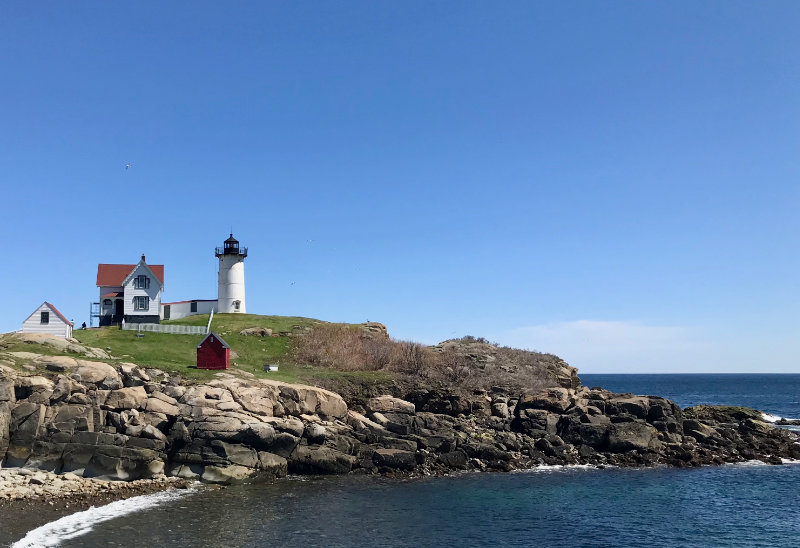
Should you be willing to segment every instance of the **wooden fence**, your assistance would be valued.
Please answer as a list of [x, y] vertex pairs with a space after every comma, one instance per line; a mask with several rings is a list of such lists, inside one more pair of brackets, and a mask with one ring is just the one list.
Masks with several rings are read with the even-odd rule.
[[126, 322], [122, 324], [122, 329], [140, 332], [151, 332], [175, 334], [207, 334], [207, 328], [202, 326], [195, 326], [164, 324], [140, 323], [130, 323]]

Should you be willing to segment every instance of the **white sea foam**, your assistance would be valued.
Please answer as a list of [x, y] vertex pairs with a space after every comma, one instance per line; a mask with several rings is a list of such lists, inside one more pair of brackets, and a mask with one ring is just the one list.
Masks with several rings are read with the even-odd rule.
[[132, 497], [127, 499], [116, 501], [100, 507], [91, 507], [87, 510], [71, 514], [32, 530], [27, 533], [25, 537], [13, 544], [10, 548], [29, 548], [52, 547], [58, 546], [63, 541], [81, 536], [89, 532], [98, 524], [118, 517], [146, 509], [178, 499], [194, 491], [194, 489], [173, 489], [168, 491]]
[[[581, 465], [540, 465], [527, 469], [523, 469], [512, 471], [518, 473], [545, 472], [576, 470], [593, 470], [599, 468], [595, 465], [587, 464]], [[606, 468], [610, 468], [610, 466], [606, 466]]]
[[800, 420], [800, 419], [795, 419], [786, 417], [782, 417], [762, 412], [762, 416], [764, 421], [773, 423], [781, 420], [785, 420], [789, 421], [794, 420]]
[[752, 467], [769, 466], [771, 465], [759, 460], [755, 459], [753, 460], [749, 460], [740, 462], [726, 463], [725, 466], [746, 467]]

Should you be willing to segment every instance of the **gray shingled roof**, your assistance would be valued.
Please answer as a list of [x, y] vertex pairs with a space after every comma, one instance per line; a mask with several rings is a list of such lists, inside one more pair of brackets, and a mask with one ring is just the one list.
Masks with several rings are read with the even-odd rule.
[[217, 338], [221, 343], [224, 348], [226, 348], [230, 349], [230, 347], [224, 340], [220, 335], [215, 332], [209, 332], [203, 340], [198, 344], [198, 348], [200, 347], [205, 340], [212, 336]]

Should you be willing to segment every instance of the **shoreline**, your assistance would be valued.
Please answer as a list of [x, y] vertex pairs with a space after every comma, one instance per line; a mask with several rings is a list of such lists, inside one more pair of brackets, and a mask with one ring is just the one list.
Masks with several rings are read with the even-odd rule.
[[61, 474], [21, 468], [0, 468], [0, 545], [5, 546], [22, 538], [30, 531], [46, 524], [81, 511], [134, 497], [179, 489], [188, 489], [192, 482], [178, 478], [161, 478], [127, 481], [109, 481], [81, 477], [71, 473]]
[[[8, 492], [0, 492], [0, 546], [10, 546], [22, 539], [30, 532], [45, 525], [92, 508], [100, 508], [115, 502], [135, 497], [177, 490], [194, 490], [196, 482], [167, 477], [149, 480], [111, 481], [82, 478], [69, 473], [63, 474], [12, 468], [0, 468], [0, 481], [8, 485], [8, 477], [20, 480], [20, 485], [34, 486], [26, 496], [10, 499], [5, 496]], [[517, 468], [508, 472], [471, 470], [455, 471], [441, 474], [379, 475], [372, 476], [377, 480], [381, 478], [392, 481], [421, 481], [450, 478], [462, 478], [485, 473], [518, 474], [567, 472], [571, 471], [640, 470], [676, 469], [667, 465], [626, 466], [579, 464], [555, 465], [539, 464], [529, 468]], [[773, 466], [761, 460], [744, 461], [702, 465], [698, 468], [725, 466]], [[309, 479], [315, 476], [289, 476], [284, 478], [274, 478], [271, 482]], [[52, 495], [36, 494], [34, 488], [46, 489], [51, 486]], [[782, 465], [800, 465], [800, 460], [782, 459]], [[202, 484], [205, 489], [224, 489], [229, 486]], [[30, 483], [31, 478], [46, 479], [45, 484]], [[351, 473], [353, 480], [364, 476]], [[255, 480], [244, 483], [259, 483]]]

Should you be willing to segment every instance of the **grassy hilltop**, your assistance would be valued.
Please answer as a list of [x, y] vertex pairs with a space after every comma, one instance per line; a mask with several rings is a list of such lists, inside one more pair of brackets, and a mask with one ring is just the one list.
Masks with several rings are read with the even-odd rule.
[[[286, 382], [297, 382], [331, 374], [330, 369], [296, 364], [291, 356], [291, 344], [294, 336], [324, 322], [310, 318], [245, 314], [214, 314], [211, 329], [219, 334], [231, 347], [231, 368]], [[205, 335], [180, 335], [145, 332], [144, 337], [138, 338], [135, 331], [124, 331], [114, 327], [105, 327], [99, 329], [75, 330], [73, 335], [83, 345], [105, 349], [110, 349], [109, 353], [117, 359], [111, 361], [127, 361], [198, 379], [211, 378], [216, 372], [196, 369], [196, 347]], [[180, 319], [161, 322], [167, 324], [204, 326], [208, 325], [208, 315], [198, 315]], [[273, 336], [262, 337], [242, 335], [240, 331], [252, 327], [272, 329]], [[275, 363], [279, 364], [279, 372], [265, 373], [262, 366]]]
[[[443, 342], [433, 347], [391, 339], [382, 323], [336, 324], [308, 318], [246, 314], [215, 314], [210, 328], [224, 338], [231, 348], [231, 373], [239, 372], [286, 382], [317, 385], [345, 394], [359, 394], [402, 386], [406, 391], [416, 387], [438, 387], [450, 390], [459, 389], [467, 392], [502, 389], [512, 391], [550, 386], [575, 387], [579, 384], [576, 370], [554, 355], [502, 347], [480, 338], [468, 336]], [[136, 331], [123, 331], [116, 327], [104, 327], [99, 329], [75, 330], [73, 336], [83, 346], [77, 347], [68, 341], [35, 345], [12, 334], [0, 338], [0, 358], [21, 367], [45, 369], [34, 353], [63, 354], [112, 364], [130, 362], [201, 382], [212, 378], [219, 372], [196, 369], [196, 347], [205, 335], [183, 335], [146, 332], [139, 338]], [[163, 322], [175, 325], [207, 326], [208, 314]], [[242, 331], [254, 328], [271, 329], [271, 336], [247, 335]], [[279, 372], [264, 372], [265, 364], [279, 364]]]

